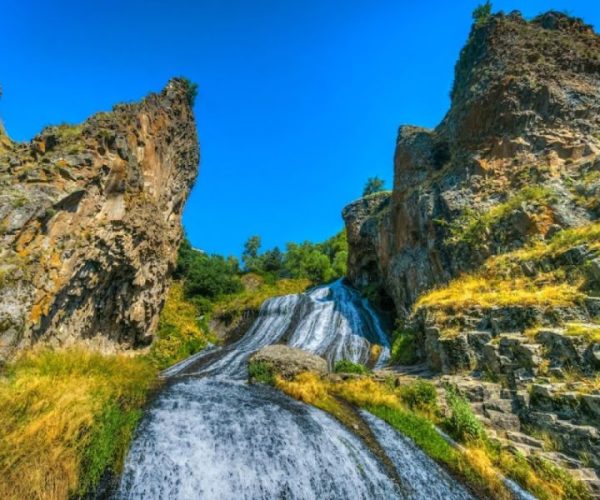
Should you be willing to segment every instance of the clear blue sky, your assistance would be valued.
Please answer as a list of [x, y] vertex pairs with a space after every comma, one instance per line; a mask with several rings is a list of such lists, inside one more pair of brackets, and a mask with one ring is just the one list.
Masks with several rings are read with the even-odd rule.
[[[164, 1], [142, 0], [50, 1], [2, 0], [1, 19], [0, 82], [5, 93], [0, 103], [0, 116], [12, 138], [29, 141], [44, 125], [62, 122], [78, 122], [97, 111], [110, 109], [115, 102], [139, 99], [151, 90], [160, 90], [171, 76], [184, 75], [199, 83], [200, 91], [195, 110], [199, 129], [202, 156], [199, 178], [186, 207], [183, 223], [194, 246], [212, 252], [238, 255], [247, 236], [260, 234], [266, 247], [291, 241], [322, 240], [342, 228], [341, 208], [360, 195], [366, 177], [379, 175], [391, 186], [393, 154], [397, 127], [404, 123], [435, 127], [448, 109], [454, 62], [467, 37], [476, 0], [456, 2], [418, 0], [264, 0]], [[600, 3], [595, 0], [494, 0], [494, 11], [520, 9], [527, 17], [549, 9], [567, 10], [600, 27]]]

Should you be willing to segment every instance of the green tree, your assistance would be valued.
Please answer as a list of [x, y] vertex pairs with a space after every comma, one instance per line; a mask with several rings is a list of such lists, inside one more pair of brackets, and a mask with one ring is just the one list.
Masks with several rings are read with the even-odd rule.
[[277, 246], [272, 249], [267, 251], [260, 257], [261, 263], [261, 267], [265, 272], [276, 273], [280, 273], [283, 268], [283, 254]]
[[384, 190], [385, 181], [379, 177], [375, 176], [376, 177], [370, 177], [367, 181], [364, 187], [363, 192], [363, 197], [371, 195], [380, 192]]
[[490, 0], [486, 0], [486, 3], [480, 4], [473, 10], [472, 15], [474, 21], [476, 26], [479, 26], [485, 23], [491, 15], [492, 11], [492, 4]]
[[260, 272], [262, 267], [258, 253], [260, 249], [261, 245], [261, 238], [257, 235], [253, 235], [246, 241], [244, 245], [244, 249], [242, 255], [242, 259], [244, 266], [247, 271], [251, 271]]

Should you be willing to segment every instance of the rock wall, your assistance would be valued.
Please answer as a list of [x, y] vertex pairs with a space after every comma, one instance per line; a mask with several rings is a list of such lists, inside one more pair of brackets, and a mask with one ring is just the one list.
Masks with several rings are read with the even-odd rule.
[[400, 127], [395, 151], [393, 191], [389, 200], [383, 201], [384, 195], [355, 202], [344, 209], [343, 216], [348, 229], [349, 251], [349, 279], [360, 288], [377, 288], [392, 299], [398, 314], [406, 317], [421, 293], [479, 265], [489, 256], [516, 248], [535, 237], [544, 237], [560, 229], [584, 224], [600, 215], [600, 180], [592, 174], [600, 170], [600, 37], [580, 20], [553, 11], [527, 22], [518, 13], [492, 15], [484, 24], [474, 27], [456, 65], [451, 108], [439, 126], [433, 130], [409, 126]]
[[13, 143], [4, 136], [0, 144], [0, 337], [0, 360], [9, 356], [18, 349], [39, 342], [58, 346], [82, 341], [93, 347], [108, 351], [144, 346], [151, 342], [155, 330], [182, 234], [181, 215], [189, 191], [197, 175], [199, 151], [195, 122], [190, 103], [188, 81], [174, 78], [159, 94], [151, 94], [139, 103], [118, 105], [109, 113], [98, 113], [80, 125], [47, 127], [28, 144]]

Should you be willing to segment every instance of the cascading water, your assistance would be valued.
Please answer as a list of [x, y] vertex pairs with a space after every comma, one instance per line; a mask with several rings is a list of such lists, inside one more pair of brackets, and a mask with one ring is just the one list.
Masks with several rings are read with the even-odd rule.
[[462, 499], [471, 498], [468, 492], [410, 442], [380, 420], [365, 413], [364, 418], [397, 469], [402, 485], [388, 476], [385, 469], [362, 441], [325, 413], [291, 399], [270, 387], [247, 385], [246, 361], [251, 354], [265, 345], [281, 342], [321, 355], [331, 364], [342, 358], [364, 363], [371, 357], [371, 344], [380, 344], [379, 366], [389, 360], [389, 345], [377, 316], [355, 291], [338, 281], [303, 294], [273, 298], [263, 304], [259, 317], [242, 339], [223, 349], [209, 349], [166, 371], [169, 384], [148, 411], [139, 428], [128, 457], [117, 498], [213, 499], [316, 499], [427, 498]]

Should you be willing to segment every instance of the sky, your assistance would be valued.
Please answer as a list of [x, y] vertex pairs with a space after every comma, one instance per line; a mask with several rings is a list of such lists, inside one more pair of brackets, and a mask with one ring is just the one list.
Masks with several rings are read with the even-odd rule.
[[[398, 126], [405, 123], [434, 128], [448, 110], [454, 63], [469, 34], [472, 10], [481, 0], [453, 2], [417, 0], [224, 0], [204, 1], [106, 0], [66, 1], [0, 0], [1, 15], [0, 82], [3, 90], [0, 117], [12, 139], [27, 141], [48, 124], [81, 122], [95, 112], [110, 110], [116, 102], [138, 100], [149, 92], [160, 90], [172, 76], [184, 75], [200, 85], [195, 107], [201, 148], [200, 173], [185, 208], [183, 223], [192, 245], [211, 253], [240, 255], [245, 240], [251, 235], [260, 234], [265, 249], [291, 241], [321, 241], [342, 229], [341, 209], [359, 196], [368, 177], [379, 176], [391, 187], [393, 178], [393, 156]], [[600, 3], [596, 0], [494, 0], [494, 11], [520, 9], [527, 18], [550, 9], [567, 11], [600, 28]]]

